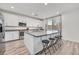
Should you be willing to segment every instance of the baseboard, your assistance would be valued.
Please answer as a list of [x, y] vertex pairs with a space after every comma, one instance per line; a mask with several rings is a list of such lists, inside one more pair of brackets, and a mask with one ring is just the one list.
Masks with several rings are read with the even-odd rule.
[[79, 41], [75, 40], [64, 39], [62, 40], [66, 40], [74, 42], [79, 43]]
[[16, 39], [14, 40], [13, 40], [1, 42], [0, 43], [6, 43], [15, 41], [22, 40], [24, 39]]

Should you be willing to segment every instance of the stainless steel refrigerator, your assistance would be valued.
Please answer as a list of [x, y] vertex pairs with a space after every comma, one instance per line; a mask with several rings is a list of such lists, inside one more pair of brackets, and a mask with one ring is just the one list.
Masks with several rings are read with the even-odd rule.
[[4, 39], [5, 41], [4, 30], [4, 19], [2, 14], [0, 12], [0, 55], [3, 55], [5, 52], [5, 44]]

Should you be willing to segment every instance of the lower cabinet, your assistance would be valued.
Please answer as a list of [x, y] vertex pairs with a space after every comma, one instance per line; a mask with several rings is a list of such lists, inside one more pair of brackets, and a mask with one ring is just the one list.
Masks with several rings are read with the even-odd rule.
[[9, 32], [5, 32], [5, 40], [3, 41], [8, 41], [15, 40], [19, 39], [19, 31], [7, 31]]

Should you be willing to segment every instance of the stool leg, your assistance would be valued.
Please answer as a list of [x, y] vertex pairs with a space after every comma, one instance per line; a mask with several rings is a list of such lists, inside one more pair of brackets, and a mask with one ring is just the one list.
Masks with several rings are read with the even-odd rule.
[[51, 52], [49, 48], [48, 47], [49, 51], [49, 52], [51, 56]]
[[60, 38], [58, 42], [57, 43], [57, 47], [58, 45], [57, 49], [61, 47], [62, 43], [62, 40]]
[[46, 51], [46, 47], [43, 43], [43, 48], [45, 55], [47, 54]]
[[59, 40], [56, 45], [57, 45], [57, 49], [60, 48], [61, 44], [59, 39], [57, 40]]
[[45, 54], [47, 54], [47, 44], [45, 47]]
[[54, 48], [56, 52], [57, 50], [57, 45], [55, 43]]
[[53, 51], [54, 53], [55, 51], [55, 46], [53, 45], [53, 41], [50, 41], [50, 47], [52, 47]]
[[[45, 49], [44, 53], [45, 51], [45, 55], [49, 52], [51, 54], [49, 47], [48, 49], [48, 44], [46, 44], [44, 48]], [[47, 51], [48, 51], [48, 52], [47, 53]]]
[[55, 51], [55, 47], [53, 43], [53, 41], [51, 41], [51, 46], [53, 50], [54, 53]]
[[62, 37], [58, 38], [60, 39], [60, 48], [63, 43], [62, 38]]
[[51, 52], [47, 44], [47, 48], [51, 56]]
[[62, 43], [62, 39], [60, 39], [59, 42], [59, 48], [60, 48], [63, 42]]
[[58, 42], [54, 44], [54, 48], [56, 52], [57, 50], [59, 45]]
[[55, 53], [55, 46], [53, 44], [52, 48], [54, 53]]

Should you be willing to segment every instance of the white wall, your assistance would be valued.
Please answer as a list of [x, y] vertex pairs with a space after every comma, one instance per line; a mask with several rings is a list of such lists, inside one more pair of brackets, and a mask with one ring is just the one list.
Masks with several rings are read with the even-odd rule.
[[62, 27], [63, 30], [62, 31], [63, 39], [68, 40], [79, 42], [79, 11], [78, 10], [65, 14], [62, 15], [62, 23], [63, 29]]

